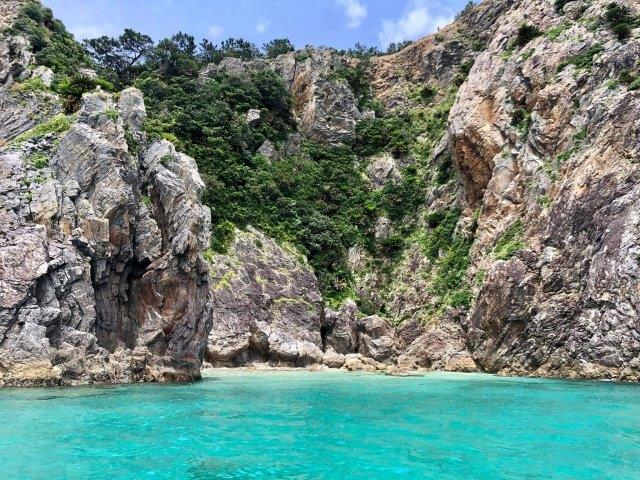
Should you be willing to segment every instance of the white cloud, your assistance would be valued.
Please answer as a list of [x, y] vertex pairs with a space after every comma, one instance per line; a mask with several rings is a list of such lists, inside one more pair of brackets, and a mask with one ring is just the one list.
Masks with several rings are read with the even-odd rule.
[[212, 39], [218, 38], [219, 37], [223, 34], [224, 30], [223, 26], [217, 25], [211, 25], [208, 29], [208, 36]]
[[362, 4], [360, 0], [335, 0], [336, 4], [343, 8], [348, 21], [348, 28], [353, 29], [360, 27], [367, 15], [367, 10], [366, 6]]
[[256, 32], [260, 34], [264, 34], [267, 30], [269, 26], [269, 21], [265, 20], [259, 20], [256, 24], [255, 28]]
[[114, 36], [120, 34], [112, 24], [102, 24], [100, 25], [73, 25], [68, 29], [75, 37], [78, 40], [90, 39], [100, 37], [105, 35], [110, 36]]
[[382, 29], [379, 35], [379, 40], [382, 47], [386, 47], [391, 43], [397, 43], [406, 40], [414, 40], [420, 37], [433, 32], [439, 28], [451, 23], [452, 18], [442, 15], [432, 15], [428, 7], [423, 0], [413, 0], [408, 6], [401, 17], [395, 20], [387, 19], [383, 20], [382, 25]]

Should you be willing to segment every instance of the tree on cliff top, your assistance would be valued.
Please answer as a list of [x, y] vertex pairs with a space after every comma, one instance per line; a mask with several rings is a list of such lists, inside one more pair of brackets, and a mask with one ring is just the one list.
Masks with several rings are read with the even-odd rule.
[[153, 40], [147, 35], [142, 34], [130, 29], [125, 29], [124, 33], [117, 38], [113, 38], [105, 36], [84, 41], [84, 46], [90, 54], [106, 72], [109, 79], [120, 85], [129, 85], [140, 73], [147, 56], [152, 52], [154, 45]]

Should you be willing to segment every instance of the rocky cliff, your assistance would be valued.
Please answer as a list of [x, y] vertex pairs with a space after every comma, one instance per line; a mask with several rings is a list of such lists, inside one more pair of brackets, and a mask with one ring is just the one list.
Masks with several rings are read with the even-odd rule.
[[[418, 124], [437, 112], [446, 112], [442, 135], [430, 139], [432, 124], [414, 134], [408, 152], [389, 151], [367, 158], [372, 189], [401, 182], [412, 165], [427, 182], [413, 228], [381, 216], [376, 224], [376, 238], [403, 235], [405, 243], [400, 256], [390, 261], [354, 246], [349, 257], [359, 300], [379, 306], [391, 353], [382, 360], [403, 368], [474, 370], [512, 374], [638, 380], [640, 373], [640, 334], [637, 307], [637, 172], [639, 99], [634, 82], [638, 77], [637, 2], [617, 2], [629, 10], [629, 34], [623, 39], [607, 12], [610, 1], [487, 1], [464, 12], [455, 23], [393, 55], [372, 58], [369, 76], [376, 98], [388, 115], [404, 115], [405, 121]], [[344, 141], [353, 135], [351, 127], [371, 117], [366, 109], [360, 109], [353, 95], [340, 92], [346, 85], [331, 74], [345, 59], [333, 51], [311, 51], [307, 58], [291, 53], [269, 64], [288, 80], [303, 134], [331, 142]], [[358, 331], [371, 331], [355, 312], [344, 335], [346, 346], [340, 354], [372, 353], [355, 340]], [[324, 132], [313, 125], [311, 112], [333, 111], [341, 122], [337, 127], [319, 119]], [[448, 247], [436, 244], [442, 232], [454, 239]], [[325, 320], [342, 317], [325, 307]], [[323, 348], [333, 354], [333, 346], [325, 341]], [[325, 321], [324, 334], [336, 323]], [[455, 285], [447, 285], [446, 275], [453, 276]], [[453, 173], [439, 180], [449, 167]]]
[[[609, 1], [487, 0], [464, 11], [454, 23], [392, 55], [364, 58], [326, 49], [310, 49], [248, 62], [229, 57], [202, 70], [201, 79], [223, 75], [242, 77], [266, 68], [279, 74], [290, 94], [298, 131], [279, 144], [267, 141], [253, 153], [276, 165], [285, 158], [305, 158], [302, 142], [352, 147], [363, 179], [377, 216], [365, 236], [346, 252], [350, 298], [327, 298], [309, 261], [287, 242], [276, 241], [253, 228], [237, 229], [226, 253], [210, 251], [210, 216], [200, 199], [204, 186], [194, 161], [166, 141], [150, 141], [144, 131], [145, 107], [141, 93], [132, 87], [115, 96], [99, 90], [84, 94], [79, 111], [67, 116], [57, 93], [33, 85], [50, 84], [53, 72], [37, 66], [26, 38], [6, 33], [0, 41], [1, 234], [0, 245], [0, 384], [63, 384], [197, 378], [202, 361], [215, 366], [238, 366], [262, 363], [400, 372], [421, 369], [491, 372], [509, 374], [640, 380], [640, 325], [638, 310], [640, 192], [638, 188], [640, 51], [637, 2], [619, 1], [614, 12]], [[8, 25], [22, 2], [8, 2], [0, 7], [0, 21]], [[262, 122], [260, 109], [242, 112], [248, 126]]]
[[37, 78], [40, 86], [52, 78], [52, 71], [34, 67], [24, 38], [4, 36], [2, 45], [10, 44], [10, 69], [0, 87], [3, 123], [1, 128], [0, 179], [0, 385], [51, 385], [102, 382], [162, 381], [198, 378], [211, 321], [208, 268], [200, 253], [208, 247], [210, 213], [198, 200], [203, 187], [194, 160], [177, 152], [169, 142], [147, 142], [141, 128], [146, 112], [141, 92], [131, 88], [120, 93], [118, 98], [99, 90], [83, 96], [80, 110], [74, 115], [61, 114], [60, 99], [52, 92], [24, 88]]

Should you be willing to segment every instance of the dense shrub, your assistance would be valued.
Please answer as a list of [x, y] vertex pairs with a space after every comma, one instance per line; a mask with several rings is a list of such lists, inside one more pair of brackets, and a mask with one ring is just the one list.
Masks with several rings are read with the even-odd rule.
[[10, 33], [22, 34], [30, 41], [37, 63], [49, 67], [58, 74], [73, 74], [78, 68], [92, 65], [90, 60], [82, 47], [65, 28], [62, 22], [54, 18], [52, 11], [35, 1], [30, 1], [23, 6], [19, 15], [12, 26], [8, 29]]
[[275, 58], [283, 54], [289, 53], [294, 51], [295, 49], [293, 45], [289, 39], [284, 38], [282, 39], [275, 39], [263, 45], [263, 49], [265, 53], [268, 58]]
[[69, 113], [73, 113], [79, 109], [81, 100], [83, 93], [94, 91], [98, 86], [107, 91], [114, 92], [115, 88], [111, 83], [103, 79], [97, 78], [92, 78], [80, 75], [73, 75], [69, 77], [65, 76], [61, 77], [55, 86], [55, 90], [60, 94], [63, 100], [65, 110]]
[[554, 3], [556, 12], [560, 13], [564, 11], [563, 10], [566, 4], [571, 2], [573, 0], [555, 0], [555, 2]]
[[[356, 243], [372, 249], [370, 235], [377, 209], [357, 158], [349, 147], [330, 147], [306, 142], [301, 154], [270, 163], [264, 157], [252, 155], [266, 139], [280, 144], [293, 129], [290, 113], [290, 99], [282, 80], [269, 69], [245, 77], [218, 75], [204, 82], [190, 77], [175, 77], [168, 80], [153, 74], [139, 79], [136, 85], [144, 91], [149, 115], [148, 134], [154, 138], [170, 133], [179, 140], [186, 152], [195, 158], [206, 185], [204, 201], [211, 208], [213, 224], [212, 250], [223, 251], [228, 247], [234, 226], [242, 228], [251, 225], [264, 231], [274, 238], [291, 242], [308, 257], [328, 298], [335, 298], [345, 294], [351, 282], [347, 259], [347, 249]], [[250, 108], [260, 109], [264, 121], [253, 127], [247, 125], [244, 116]]]
[[630, 35], [632, 30], [637, 24], [637, 19], [631, 15], [630, 9], [627, 6], [621, 5], [615, 2], [607, 3], [605, 14], [605, 21], [611, 30], [619, 40], [626, 40]]
[[513, 44], [516, 47], [522, 47], [524, 46], [534, 39], [542, 35], [542, 31], [536, 26], [525, 23], [519, 26], [516, 38], [514, 39]]
[[444, 210], [446, 211], [432, 212], [427, 217], [428, 231], [422, 234], [422, 245], [425, 256], [433, 263], [430, 292], [435, 298], [433, 309], [434, 313], [440, 313], [448, 307], [461, 308], [467, 308], [470, 304], [472, 299], [470, 290], [465, 280], [467, 271], [470, 263], [469, 252], [472, 242], [472, 236], [467, 236], [456, 233], [456, 226], [461, 215], [461, 211], [457, 209]]

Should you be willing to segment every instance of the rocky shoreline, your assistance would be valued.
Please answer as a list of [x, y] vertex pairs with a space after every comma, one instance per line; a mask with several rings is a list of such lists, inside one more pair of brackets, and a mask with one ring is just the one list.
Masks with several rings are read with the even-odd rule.
[[[185, 381], [199, 379], [201, 366], [246, 368], [256, 364], [399, 374], [428, 371], [483, 372], [505, 375], [640, 381], [640, 144], [637, 123], [640, 113], [640, 32], [635, 19], [622, 39], [610, 25], [611, 3], [607, 0], [561, 2], [488, 0], [466, 10], [454, 23], [394, 54], [373, 57], [366, 62], [331, 49], [309, 49], [245, 62], [231, 56], [194, 72], [195, 83], [224, 76], [240, 84], [265, 69], [278, 75], [291, 98], [290, 115], [298, 130], [245, 153], [271, 165], [288, 158], [309, 162], [300, 143], [311, 140], [332, 148], [352, 148], [349, 154], [375, 214], [360, 226], [367, 234], [348, 236], [349, 245], [337, 244], [343, 271], [328, 291], [300, 249], [245, 224], [234, 230], [228, 249], [212, 249], [211, 211], [202, 197], [217, 172], [201, 172], [195, 159], [178, 151], [180, 140], [173, 134], [151, 136], [145, 128], [149, 117], [142, 90], [131, 87], [112, 94], [101, 88], [95, 71], [82, 69], [81, 83], [93, 85], [71, 101], [56, 89], [57, 72], [40, 64], [27, 37], [9, 28], [27, 0], [10, 0], [0, 3], [0, 309], [0, 386]], [[244, 106], [231, 114], [240, 130], [254, 133], [266, 112]], [[381, 115], [361, 102], [346, 77], [360, 68]], [[332, 236], [325, 216], [313, 225], [309, 237]], [[397, 203], [412, 193], [412, 215], [397, 212]], [[47, 17], [36, 2], [22, 25]], [[628, 18], [640, 18], [637, 2], [624, 2]], [[402, 126], [396, 137], [375, 144], [392, 125]], [[56, 24], [56, 35], [64, 34], [64, 26]]]

